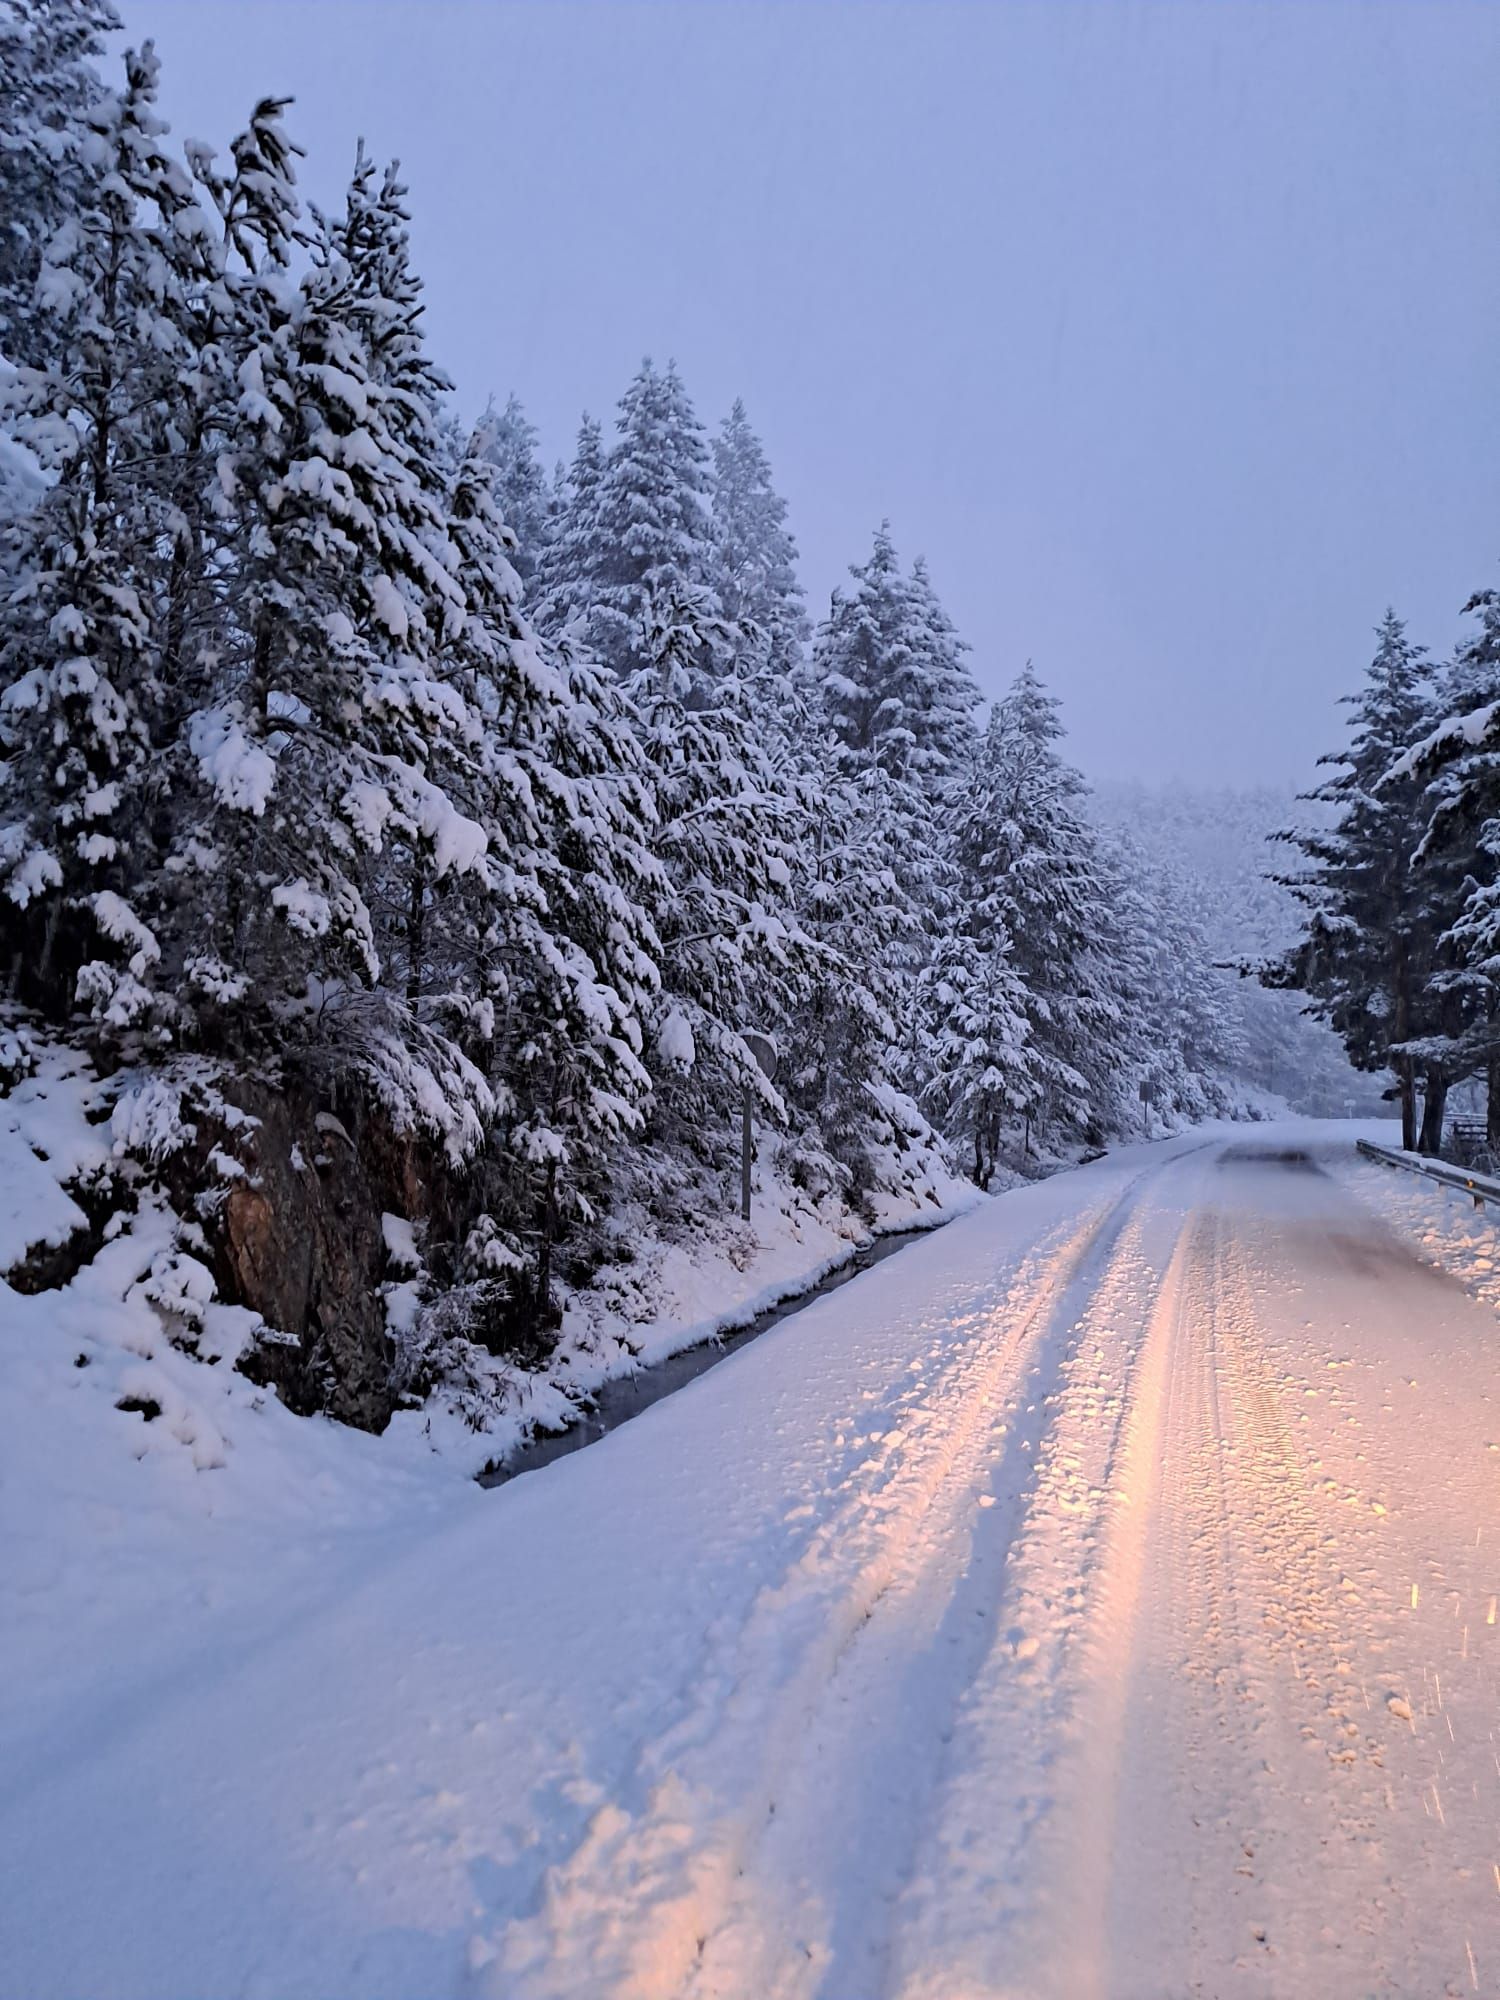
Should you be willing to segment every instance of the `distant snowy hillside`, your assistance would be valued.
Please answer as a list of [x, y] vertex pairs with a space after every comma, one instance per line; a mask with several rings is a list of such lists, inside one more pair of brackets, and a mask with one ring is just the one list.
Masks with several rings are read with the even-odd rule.
[[[1214, 789], [1115, 781], [1095, 785], [1090, 808], [1100, 826], [1127, 834], [1155, 866], [1173, 879], [1216, 957], [1225, 967], [1269, 957], [1286, 948], [1299, 934], [1298, 908], [1293, 896], [1272, 877], [1296, 861], [1292, 851], [1273, 839], [1280, 830], [1303, 823], [1311, 809], [1281, 788]], [[1349, 1115], [1380, 1112], [1382, 1079], [1353, 1071], [1335, 1034], [1303, 1013], [1300, 995], [1269, 990], [1227, 969], [1219, 974], [1241, 1038], [1241, 1079], [1310, 1115]]]

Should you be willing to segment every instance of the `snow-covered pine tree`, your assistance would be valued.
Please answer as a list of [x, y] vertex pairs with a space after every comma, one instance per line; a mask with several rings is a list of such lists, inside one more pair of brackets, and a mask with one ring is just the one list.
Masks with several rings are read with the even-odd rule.
[[991, 715], [983, 756], [996, 817], [988, 835], [996, 864], [995, 909], [1011, 940], [1012, 962], [1024, 992], [1030, 1056], [1026, 1112], [1034, 1134], [1070, 1140], [1099, 1134], [1118, 1123], [1120, 1087], [1118, 1053], [1124, 1024], [1109, 957], [1113, 925], [1108, 877], [1100, 862], [1097, 837], [1082, 813], [1083, 781], [1057, 749], [1063, 730], [1057, 708], [1029, 663]]
[[1500, 783], [1496, 753], [1500, 746], [1500, 591], [1484, 590], [1472, 597], [1464, 609], [1479, 619], [1439, 678], [1430, 732], [1381, 788], [1382, 798], [1415, 778], [1427, 783], [1428, 828], [1417, 852], [1414, 886], [1428, 928], [1437, 934], [1424, 1000], [1424, 1034], [1407, 1053], [1425, 1077], [1422, 1147], [1437, 1150], [1447, 1084], [1483, 1071], [1488, 1089], [1490, 1145], [1500, 1148]]
[[489, 405], [479, 424], [495, 471], [494, 495], [501, 514], [516, 540], [510, 560], [524, 587], [528, 601], [535, 595], [535, 580], [545, 564], [548, 547], [556, 526], [557, 504], [547, 476], [536, 456], [537, 430], [528, 420], [520, 400], [512, 393], [501, 410]]
[[1431, 1026], [1426, 999], [1437, 937], [1424, 888], [1411, 862], [1425, 831], [1429, 810], [1421, 780], [1413, 776], [1389, 777], [1404, 751], [1427, 735], [1432, 715], [1433, 675], [1423, 649], [1412, 643], [1395, 611], [1388, 611], [1377, 631], [1377, 648], [1359, 693], [1343, 698], [1353, 712], [1349, 746], [1320, 760], [1338, 771], [1305, 796], [1333, 810], [1332, 823], [1284, 836], [1304, 856], [1304, 867], [1281, 878], [1307, 910], [1303, 936], [1294, 949], [1262, 971], [1267, 983], [1307, 993], [1312, 1010], [1331, 1023], [1356, 1068], [1393, 1071], [1401, 1102], [1404, 1146], [1417, 1144], [1415, 1097], [1420, 1064], [1412, 1049]]
[[35, 290], [48, 243], [62, 224], [97, 204], [99, 176], [113, 165], [92, 116], [105, 94], [97, 68], [106, 35], [120, 28], [119, 18], [110, 0], [0, 0], [0, 352], [17, 364], [39, 362], [51, 355], [53, 338], [61, 332], [55, 313], [35, 310]]
[[625, 1140], [639, 1136], [651, 1093], [642, 1054], [657, 995], [656, 942], [647, 913], [662, 885], [645, 843], [651, 812], [648, 779], [619, 690], [562, 648], [546, 650], [524, 624], [510, 530], [497, 511], [492, 443], [482, 424], [471, 441], [454, 483], [448, 520], [465, 607], [463, 626], [443, 650], [442, 668], [478, 722], [478, 735], [444, 754], [448, 787], [488, 837], [483, 869], [453, 886], [436, 904], [427, 948], [432, 977], [421, 1004], [427, 1016], [446, 1023], [487, 1077], [495, 1100], [495, 1129], [481, 1169], [470, 1181], [459, 1272], [476, 1287], [476, 1317], [487, 1338], [549, 1319], [551, 1248], [562, 1229], [596, 1214]]
[[[461, 628], [462, 588], [452, 575], [455, 554], [447, 538], [448, 480], [441, 405], [452, 385], [427, 354], [422, 328], [422, 286], [411, 265], [406, 190], [393, 163], [379, 176], [361, 141], [342, 215], [326, 225], [330, 242], [355, 282], [371, 380], [386, 397], [389, 435], [399, 451], [412, 499], [402, 530], [405, 559], [388, 567], [422, 622], [406, 658], [409, 671], [435, 658]], [[400, 956], [407, 1006], [415, 1008], [426, 974], [424, 951], [427, 909], [435, 890], [433, 839], [423, 832], [388, 844], [371, 870], [381, 958], [389, 966]], [[434, 717], [446, 712], [449, 726], [461, 719], [439, 683], [415, 683], [416, 700]], [[472, 736], [478, 725], [463, 717], [459, 733]], [[433, 743], [439, 747], [448, 731], [440, 729]]]
[[1500, 702], [1500, 589], [1490, 587], [1475, 592], [1464, 606], [1464, 615], [1475, 617], [1478, 626], [1459, 642], [1450, 665], [1440, 678], [1437, 701], [1447, 715], [1464, 714]]
[[660, 666], [659, 644], [652, 635], [665, 617], [674, 620], [679, 633], [686, 629], [668, 606], [693, 605], [695, 623], [705, 607], [712, 617], [723, 613], [712, 592], [713, 557], [708, 510], [708, 451], [700, 425], [674, 363], [659, 372], [647, 358], [620, 400], [616, 442], [607, 457], [598, 491], [598, 523], [588, 608], [590, 645], [596, 656], [622, 678]]
[[870, 559], [849, 567], [855, 586], [835, 589], [828, 617], [818, 632], [811, 670], [825, 726], [841, 749], [840, 764], [849, 771], [875, 766], [900, 779], [906, 775], [912, 741], [907, 718], [907, 696], [917, 674], [916, 636], [912, 628], [911, 595], [886, 522], [877, 530]]
[[712, 442], [711, 505], [712, 583], [725, 615], [743, 629], [753, 631], [768, 666], [776, 675], [792, 674], [811, 629], [796, 568], [797, 548], [787, 525], [787, 504], [775, 490], [765, 449], [749, 423], [743, 402], [737, 399]]
[[606, 455], [600, 421], [585, 414], [580, 425], [573, 458], [564, 478], [556, 483], [552, 527], [539, 558], [528, 601], [537, 629], [554, 639], [571, 630], [579, 644], [586, 644], [596, 581], [603, 565], [601, 507]]
[[812, 668], [827, 724], [844, 749], [844, 767], [859, 770], [872, 762], [935, 802], [973, 749], [973, 717], [979, 694], [961, 656], [965, 650], [935, 595], [925, 564], [920, 559], [909, 577], [901, 571], [887, 523], [881, 523], [868, 561], [850, 568], [855, 588], [835, 591], [829, 616], [819, 633]]
[[964, 746], [948, 725], [944, 680], [960, 649], [924, 578], [903, 576], [887, 527], [881, 526], [869, 562], [852, 567], [853, 586], [836, 591], [804, 674], [806, 721], [799, 746], [803, 784], [812, 800], [812, 836], [801, 858], [798, 897], [806, 928], [829, 956], [799, 1023], [796, 1093], [825, 1133], [831, 1159], [862, 1186], [874, 1105], [895, 1089], [914, 1091], [925, 1074], [916, 1038], [915, 983], [952, 914], [940, 816]]
[[958, 635], [932, 585], [925, 559], [919, 557], [914, 563], [908, 585], [918, 669], [906, 698], [906, 725], [914, 741], [910, 768], [934, 798], [944, 799], [952, 783], [966, 771], [978, 745], [974, 717], [980, 701], [979, 691], [963, 658], [969, 647]]
[[800, 763], [805, 829], [797, 843], [793, 898], [801, 927], [818, 947], [806, 993], [792, 1010], [787, 1039], [794, 1054], [781, 1087], [809, 1124], [803, 1150], [809, 1181], [838, 1189], [846, 1199], [859, 1199], [874, 1182], [874, 1154], [887, 1123], [880, 1107], [909, 1084], [907, 1027], [914, 965], [924, 957], [923, 913], [908, 888], [901, 818], [888, 810], [890, 782], [877, 766], [852, 774], [837, 764], [835, 746], [808, 739]]
[[1016, 972], [1006, 919], [1007, 881], [1014, 857], [1006, 833], [1010, 823], [1011, 795], [1000, 733], [993, 725], [975, 747], [965, 779], [955, 785], [944, 829], [955, 872], [950, 922], [919, 979], [917, 1007], [926, 1075], [923, 1096], [943, 1132], [971, 1162], [975, 1183], [987, 1188], [1012, 1130], [1034, 1109], [1037, 1082], [1030, 1049], [1025, 993]]
[[637, 736], [652, 777], [655, 826], [651, 842], [664, 872], [664, 886], [656, 912], [664, 982], [650, 1055], [661, 1083], [658, 1124], [693, 1150], [722, 1151], [725, 1129], [747, 1084], [779, 1110], [780, 1099], [765, 1083], [741, 1035], [748, 1029], [775, 1036], [808, 978], [816, 948], [797, 922], [790, 893], [802, 820], [800, 799], [784, 785], [760, 745], [735, 661], [739, 630], [720, 615], [716, 599], [705, 587], [679, 583], [644, 601], [640, 665], [625, 684], [637, 716]]
[[[294, 178], [296, 151], [281, 125], [286, 101], [267, 98], [255, 106], [250, 122], [233, 143], [231, 170], [220, 172], [211, 149], [193, 141], [185, 148], [196, 195], [149, 229], [158, 312], [152, 338], [176, 363], [176, 392], [162, 408], [155, 488], [171, 529], [171, 557], [156, 608], [159, 633], [158, 677], [164, 691], [163, 729], [154, 740], [152, 808], [162, 829], [177, 815], [182, 788], [192, 783], [194, 766], [181, 725], [214, 700], [214, 668], [238, 580], [231, 554], [233, 513], [215, 471], [216, 452], [233, 425], [240, 394], [238, 367], [258, 317], [255, 300], [267, 273], [284, 271], [296, 247], [286, 230], [291, 219], [266, 200], [266, 187]], [[171, 899], [159, 878], [141, 885], [157, 923]]]
[[[481, 867], [485, 838], [431, 774], [438, 746], [472, 727], [462, 700], [434, 669], [433, 654], [462, 623], [463, 597], [449, 567], [441, 480], [425, 454], [435, 451], [435, 376], [421, 351], [418, 286], [408, 266], [400, 185], [360, 161], [343, 218], [312, 231], [312, 266], [293, 284], [270, 270], [254, 294], [262, 317], [245, 343], [234, 429], [219, 454], [220, 480], [235, 509], [236, 627], [219, 666], [220, 699], [193, 721], [193, 750], [214, 794], [213, 823], [186, 858], [204, 876], [210, 942], [189, 967], [189, 976], [221, 999], [235, 994], [267, 1025], [311, 1004], [335, 1062], [360, 1070], [397, 1124], [434, 1131], [456, 1159], [480, 1141], [489, 1092], [476, 1072], [400, 1010], [387, 967], [395, 919], [380, 920], [394, 852], [418, 859], [427, 884]], [[286, 180], [262, 193], [292, 215], [294, 194]]]
[[82, 202], [47, 243], [36, 291], [52, 363], [20, 370], [9, 398], [13, 428], [56, 479], [36, 506], [9, 525], [4, 559], [11, 597], [0, 647], [0, 735], [9, 768], [0, 838], [8, 944], [25, 999], [64, 1019], [77, 998], [114, 1029], [125, 1029], [146, 1014], [161, 943], [134, 903], [160, 834], [151, 810], [154, 749], [170, 734], [173, 693], [161, 681], [161, 611], [170, 583], [181, 438], [174, 425], [180, 371], [194, 364], [182, 337], [187, 314], [171, 240], [179, 217], [196, 209], [189, 175], [162, 147], [165, 128], [155, 110], [158, 66], [150, 45], [126, 56], [124, 88], [103, 94], [89, 112], [91, 149], [100, 171], [77, 185]]

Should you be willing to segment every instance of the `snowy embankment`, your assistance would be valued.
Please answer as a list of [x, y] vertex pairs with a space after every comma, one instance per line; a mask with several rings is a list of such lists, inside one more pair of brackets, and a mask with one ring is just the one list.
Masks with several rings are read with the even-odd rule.
[[[253, 1314], [217, 1303], [197, 1222], [169, 1212], [128, 1154], [150, 1149], [157, 1099], [124, 1076], [101, 1082], [76, 1053], [50, 1046], [0, 1102], [0, 1272], [24, 1273], [29, 1299], [0, 1284], [2, 1355], [28, 1327], [80, 1326], [78, 1350], [20, 1339], [13, 1358], [29, 1374], [28, 1398], [93, 1404], [113, 1416], [122, 1401], [139, 1406], [134, 1424], [105, 1420], [104, 1430], [133, 1456], [185, 1451], [195, 1469], [227, 1468], [248, 1427], [277, 1431], [289, 1420], [277, 1403], [236, 1372], [235, 1362], [266, 1328]], [[452, 1341], [449, 1366], [420, 1407], [398, 1411], [384, 1437], [379, 1462], [393, 1472], [422, 1473], [435, 1456], [461, 1477], [503, 1460], [537, 1430], [564, 1429], [604, 1384], [751, 1322], [766, 1309], [807, 1291], [879, 1236], [941, 1225], [984, 1199], [971, 1183], [954, 1175], [907, 1101], [890, 1092], [882, 1110], [893, 1142], [876, 1164], [878, 1183], [858, 1215], [831, 1193], [818, 1200], [794, 1184], [774, 1136], [762, 1144], [756, 1164], [753, 1221], [713, 1210], [726, 1196], [722, 1181], [705, 1185], [702, 1208], [670, 1230], [642, 1214], [615, 1218], [620, 1257], [566, 1296], [560, 1337], [544, 1364], [528, 1366]], [[410, 1223], [386, 1216], [389, 1280], [383, 1288], [393, 1334], [409, 1326], [422, 1293], [421, 1262]], [[139, 1206], [110, 1220], [104, 1252], [57, 1289], [89, 1243], [88, 1193], [122, 1170]]]
[[[478, 1442], [465, 1421], [463, 1405], [438, 1393], [418, 1416], [397, 1415], [392, 1431], [420, 1430], [471, 1467], [503, 1457], [533, 1431], [566, 1427], [588, 1397], [605, 1384], [748, 1324], [771, 1308], [810, 1291], [879, 1237], [942, 1226], [986, 1200], [970, 1181], [955, 1176], [931, 1142], [912, 1135], [905, 1156], [881, 1161], [883, 1186], [868, 1198], [868, 1217], [855, 1214], [835, 1198], [813, 1201], [784, 1171], [775, 1143], [762, 1148], [756, 1169], [753, 1220], [747, 1226], [736, 1214], [685, 1222], [670, 1239], [643, 1222], [628, 1263], [607, 1266], [588, 1287], [569, 1295], [557, 1348], [540, 1378], [497, 1366], [487, 1430]], [[995, 1193], [1020, 1180], [1001, 1171], [993, 1183]]]
[[[906, 1160], [906, 1193], [882, 1198], [871, 1222], [808, 1200], [767, 1167], [758, 1180], [754, 1226], [731, 1219], [668, 1243], [639, 1234], [632, 1258], [571, 1299], [557, 1351], [540, 1371], [478, 1355], [464, 1394], [442, 1381], [423, 1407], [399, 1412], [381, 1438], [291, 1412], [234, 1366], [260, 1325], [253, 1314], [215, 1302], [208, 1270], [191, 1255], [192, 1224], [170, 1213], [140, 1176], [136, 1212], [111, 1220], [96, 1254], [60, 1283], [90, 1244], [89, 1191], [120, 1167], [120, 1150], [148, 1109], [120, 1077], [104, 1085], [74, 1053], [52, 1047], [0, 1102], [0, 1269], [45, 1288], [25, 1293], [0, 1282], [1, 1625], [12, 1686], [30, 1689], [88, 1681], [98, 1658], [171, 1657], [211, 1626], [230, 1649], [254, 1643], [268, 1614], [278, 1621], [319, 1601], [333, 1570], [343, 1576], [481, 1501], [471, 1475], [521, 1444], [534, 1427], [564, 1426], [599, 1385], [747, 1321], [846, 1262], [875, 1234], [945, 1221], [983, 1198], [915, 1147]], [[393, 1279], [389, 1302], [402, 1304], [404, 1285]]]

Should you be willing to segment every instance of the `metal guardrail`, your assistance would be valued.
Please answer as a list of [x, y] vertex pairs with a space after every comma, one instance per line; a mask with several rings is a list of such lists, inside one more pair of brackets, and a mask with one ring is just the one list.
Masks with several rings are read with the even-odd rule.
[[1500, 1179], [1471, 1172], [1443, 1161], [1421, 1157], [1360, 1139], [1356, 1144], [1360, 1154], [1378, 1163], [1405, 1169], [1434, 1181], [1441, 1185], [1470, 1195], [1476, 1208], [1483, 1208], [1487, 1202], [1500, 1206]]

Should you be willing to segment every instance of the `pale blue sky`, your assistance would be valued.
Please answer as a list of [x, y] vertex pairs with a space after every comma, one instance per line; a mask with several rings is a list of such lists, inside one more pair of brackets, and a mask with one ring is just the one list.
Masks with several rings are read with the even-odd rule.
[[310, 191], [335, 200], [360, 132], [410, 178], [433, 344], [470, 407], [514, 387], [543, 431], [549, 457], [567, 453], [583, 406], [606, 417], [641, 355], [675, 356], [705, 419], [743, 394], [790, 501], [814, 611], [885, 514], [906, 554], [925, 553], [987, 690], [999, 690], [1028, 654], [1065, 701], [1076, 757], [1095, 774], [1301, 780], [1340, 729], [1333, 700], [1361, 670], [1387, 599], [1437, 651], [1457, 636], [1461, 601], [1500, 572], [1500, 4], [1179, 1], [1165, 3], [750, 0], [121, 0], [132, 36], [156, 35], [174, 129], [225, 145], [258, 93], [293, 93]]

